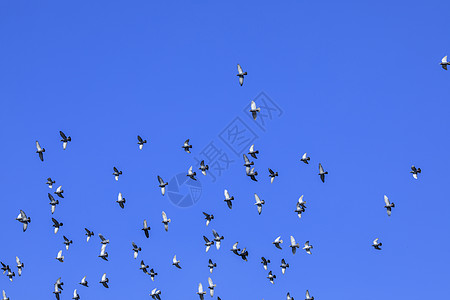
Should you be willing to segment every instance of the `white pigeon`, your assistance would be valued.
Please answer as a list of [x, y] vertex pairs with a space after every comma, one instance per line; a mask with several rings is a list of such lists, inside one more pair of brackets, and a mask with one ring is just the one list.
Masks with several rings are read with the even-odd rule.
[[280, 244], [284, 243], [283, 242], [283, 240], [281, 240], [281, 236], [277, 237], [272, 243], [273, 244], [279, 249], [282, 249]]
[[98, 283], [101, 283], [105, 288], [109, 288], [108, 284], [109, 280], [106, 276], [106, 274], [105, 272], [102, 276], [101, 281]]
[[213, 297], [214, 295], [214, 289], [216, 286], [216, 284], [213, 284], [213, 282], [211, 278], [209, 277], [208, 276], [208, 280], [209, 286], [208, 287], [210, 291], [210, 296]]
[[168, 229], [168, 225], [171, 221], [171, 219], [168, 219], [166, 214], [163, 210], [162, 212], [162, 215], [163, 219], [162, 224], [163, 222], [165, 230], [167, 233]]
[[159, 187], [161, 188], [161, 192], [164, 197], [166, 189], [165, 187], [169, 184], [165, 182], [164, 181], [159, 175], [157, 176], [159, 183]]
[[252, 114], [253, 119], [256, 120], [257, 117], [257, 113], [260, 112], [260, 108], [258, 108], [257, 109], [256, 104], [253, 100], [251, 103], [251, 107], [250, 111]]
[[36, 154], [37, 152], [41, 161], [44, 161], [43, 154], [45, 152], [45, 148], [42, 148], [39, 143], [40, 142], [36, 141], [36, 147], [37, 149]]
[[387, 215], [390, 216], [391, 216], [391, 212], [393, 207], [395, 207], [395, 206], [394, 202], [390, 202], [387, 196], [385, 194], [384, 197], [385, 206], [384, 206], [387, 210]]
[[306, 164], [309, 164], [310, 157], [307, 157], [307, 153], [305, 152], [302, 157], [301, 160], [303, 162]]
[[314, 300], [314, 297], [311, 297], [308, 290], [306, 290], [306, 296], [305, 300]]
[[173, 265], [177, 267], [177, 268], [181, 269], [181, 266], [179, 265], [180, 261], [178, 259], [177, 261], [176, 255], [174, 255], [173, 260], [172, 266]]
[[447, 56], [444, 56], [442, 59], [440, 64], [444, 70], [447, 70], [447, 66], [450, 65], [450, 62], [447, 61]]
[[255, 202], [256, 200], [255, 204], [257, 207], [257, 208], [259, 215], [261, 214], [262, 210], [262, 205], [265, 204], [265, 200], [261, 200], [257, 194], [256, 193], [254, 194], [255, 198]]
[[21, 276], [23, 267], [24, 267], [24, 265], [16, 255], [16, 262], [18, 270], [18, 275]]
[[198, 291], [197, 293], [199, 296], [201, 300], [205, 299], [204, 298], [204, 296], [206, 293], [203, 289], [203, 287], [201, 283], [199, 283], [198, 287]]
[[121, 192], [119, 192], [118, 196], [118, 200], [116, 200], [116, 201], [123, 210], [124, 207], [124, 203], [125, 205], [126, 200], [123, 196]]
[[297, 243], [296, 242], [293, 236], [290, 236], [290, 240], [291, 244], [292, 245], [288, 246], [292, 248], [292, 253], [294, 254], [296, 253], [296, 249], [299, 248], [299, 244]]
[[76, 300], [80, 299], [80, 298], [77, 292], [77, 289], [74, 289], [73, 296], [74, 297], [72, 299]]
[[308, 254], [312, 254], [311, 252], [311, 248], [312, 250], [313, 246], [309, 244], [309, 241], [306, 241], [304, 245], [303, 250], [305, 250]]
[[243, 70], [241, 66], [239, 65], [241, 64], [237, 64], [238, 74], [236, 75], [240, 78], [239, 79], [240, 86], [242, 86], [244, 82], [244, 76], [247, 75], [247, 72], [243, 72]]
[[88, 287], [88, 283], [86, 279], [86, 276], [84, 276], [79, 284], [84, 285], [82, 286]]
[[57, 255], [56, 259], [61, 262], [64, 262], [64, 256], [62, 254], [62, 250], [60, 250]]
[[4, 289], [2, 292], [2, 297], [3, 295], [2, 300], [10, 300], [6, 295], [6, 293]]

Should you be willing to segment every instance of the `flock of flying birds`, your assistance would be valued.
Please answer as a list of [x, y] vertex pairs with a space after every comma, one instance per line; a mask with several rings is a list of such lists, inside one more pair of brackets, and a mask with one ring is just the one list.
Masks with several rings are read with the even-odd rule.
[[[218, 251], [221, 246], [221, 241], [225, 238], [212, 229], [213, 239], [203, 236], [207, 253], [214, 244]], [[50, 193], [48, 195], [52, 215], [54, 214], [60, 198], [64, 198], [64, 191], [60, 184], [53, 193], [57, 198]], [[253, 181], [257, 181], [258, 173], [253, 166], [254, 162], [249, 159], [247, 155], [243, 153], [243, 158], [247, 176]], [[106, 249], [110, 241], [101, 234], [98, 234], [101, 246], [98, 257], [108, 262], [108, 253]], [[249, 254], [245, 247], [241, 250], [236, 241], [230, 250], [246, 262]], [[306, 209], [306, 202], [301, 195], [298, 200], [294, 211], [300, 219]], [[21, 209], [16, 221], [22, 223], [24, 233], [32, 219]], [[153, 282], [158, 273], [147, 265], [141, 260], [139, 269], [150, 277]], [[7, 263], [0, 262], [2, 271], [12, 282], [15, 274]], [[59, 300], [63, 284], [59, 277], [54, 285], [53, 295]], [[384, 199], [387, 215], [390, 216], [395, 205], [385, 194]], [[291, 234], [289, 247], [294, 256], [300, 246]], [[255, 205], [260, 215], [265, 201], [255, 193]], [[224, 194], [227, 207], [232, 210], [233, 197], [226, 188]], [[260, 110], [252, 100], [250, 107], [251, 116], [256, 120]], [[36, 151], [40, 160], [44, 161], [45, 149], [36, 141]], [[159, 189], [164, 197], [167, 184], [161, 177], [157, 176]], [[237, 64], [239, 81], [242, 87], [247, 72], [243, 71], [242, 67]], [[320, 180], [325, 184], [325, 177], [328, 173], [319, 162], [318, 168]], [[162, 221], [165, 231], [169, 230], [170, 219], [162, 210]], [[21, 276], [24, 268], [24, 263], [16, 256], [16, 266], [18, 275]], [[62, 145], [64, 150], [72, 139], [60, 131]], [[301, 249], [311, 256], [313, 245], [307, 240]], [[209, 294], [213, 298], [216, 285], [209, 276], [208, 283]], [[161, 290], [154, 288], [149, 294], [154, 299], [161, 300]], [[279, 266], [283, 275], [290, 266], [283, 257]], [[64, 224], [52, 217], [55, 235]], [[252, 144], [248, 153], [254, 160], [260, 152]], [[120, 192], [116, 201], [121, 208], [125, 208], [126, 200]], [[418, 179], [421, 170], [413, 165], [410, 172], [414, 179]], [[209, 166], [202, 160], [198, 169], [206, 176]], [[206, 292], [200, 282], [196, 294], [203, 300]], [[188, 170], [186, 176], [193, 180], [197, 180], [196, 175], [192, 165]], [[192, 146], [187, 138], [182, 147], [186, 153], [191, 153]], [[181, 262], [175, 254], [171, 264], [178, 269], [182, 269]], [[135, 260], [142, 249], [132, 242], [133, 256]], [[105, 272], [101, 277], [99, 283], [108, 288], [109, 280]], [[283, 241], [279, 235], [272, 243], [277, 248], [281, 250]], [[277, 176], [278, 178], [278, 173], [269, 168], [268, 175], [272, 184]], [[214, 218], [214, 215], [203, 212], [207, 227]], [[382, 244], [377, 237], [372, 243], [372, 247], [377, 250], [381, 250]], [[150, 227], [144, 219], [142, 230], [148, 239]], [[261, 256], [261, 263], [266, 272], [271, 261]], [[113, 167], [113, 176], [117, 182], [123, 172]], [[94, 236], [94, 232], [85, 227], [86, 242], [89, 242], [90, 238]], [[277, 277], [270, 269], [267, 278], [273, 285]], [[139, 149], [142, 150], [147, 141], [137, 135]], [[299, 160], [305, 164], [309, 164], [310, 159], [305, 152]], [[211, 274], [217, 265], [209, 258], [208, 267]], [[63, 236], [66, 252], [73, 241]], [[440, 64], [446, 71], [449, 64], [445, 55]], [[60, 250], [55, 258], [60, 262], [64, 262], [63, 250]], [[85, 275], [78, 284], [89, 288], [88, 282]], [[56, 182], [48, 177], [46, 184], [51, 190]], [[305, 300], [314, 300], [313, 296], [306, 290]], [[72, 299], [79, 300], [80, 296], [75, 288]], [[1, 300], [10, 300], [3, 289]], [[294, 300], [288, 291], [286, 300]]]

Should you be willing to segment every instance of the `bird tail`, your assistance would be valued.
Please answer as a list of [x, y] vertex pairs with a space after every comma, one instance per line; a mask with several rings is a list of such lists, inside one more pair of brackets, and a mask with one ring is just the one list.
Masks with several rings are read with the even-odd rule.
[[119, 174], [122, 175], [122, 171], [119, 171]]
[[417, 173], [421, 173], [421, 169], [419, 167], [417, 170]]
[[71, 137], [70, 136], [66, 139], [69, 141], [71, 141]]

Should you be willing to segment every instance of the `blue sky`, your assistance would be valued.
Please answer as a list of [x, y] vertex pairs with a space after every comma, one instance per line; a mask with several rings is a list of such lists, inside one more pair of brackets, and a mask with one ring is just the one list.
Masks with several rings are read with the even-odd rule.
[[[6, 276], [0, 276], [0, 286], [11, 299], [52, 298], [53, 284], [59, 276], [65, 284], [62, 299], [70, 299], [76, 287], [82, 299], [150, 299], [148, 294], [155, 286], [162, 291], [162, 299], [199, 299], [195, 292], [200, 281], [206, 288], [208, 275], [217, 285], [216, 294], [223, 299], [285, 299], [286, 292], [301, 300], [307, 288], [318, 299], [358, 298], [363, 299], [401, 299], [442, 298], [448, 294], [449, 260], [448, 222], [450, 218], [448, 161], [449, 106], [447, 88], [450, 74], [439, 67], [440, 58], [450, 53], [449, 22], [444, 13], [446, 1], [374, 1], [286, 1], [276, 4], [266, 1], [191, 2], [119, 1], [72, 2], [64, 1], [1, 1], [0, 6], [0, 102], [2, 171], [0, 175], [2, 203], [0, 260], [14, 266], [16, 254], [26, 264], [22, 276], [11, 283]], [[184, 173], [212, 140], [235, 161], [214, 181], [201, 175], [201, 197], [195, 205], [181, 209], [160, 193], [155, 176], [160, 175], [167, 181], [179, 173]], [[238, 117], [256, 134], [255, 144], [261, 154], [255, 162], [259, 183], [246, 178], [241, 160], [218, 137]], [[243, 111], [262, 91], [282, 111], [261, 129]], [[49, 176], [65, 189], [65, 195], [53, 216], [65, 225], [54, 235], [45, 182]], [[288, 236], [293, 234], [300, 244], [308, 240], [314, 245], [313, 256], [300, 251], [294, 257], [287, 247]], [[225, 237], [222, 248], [205, 254], [202, 235], [212, 236], [212, 228]], [[110, 239], [108, 263], [100, 259], [98, 232]], [[273, 261], [269, 266], [278, 277], [271, 286], [259, 260], [262, 255]], [[234, 241], [249, 251], [249, 262], [244, 262], [229, 251]], [[141, 258], [159, 273], [154, 283], [138, 269]], [[63, 234], [74, 241], [61, 264], [54, 258], [63, 245]], [[296, 201], [302, 193], [309, 207], [300, 221], [294, 212]], [[26, 233], [15, 219], [21, 208], [33, 219]], [[248, 73], [243, 87], [239, 86], [235, 69], [239, 62]], [[231, 212], [222, 200], [225, 187], [236, 198]], [[386, 215], [383, 199], [385, 193], [396, 205], [390, 218]], [[254, 205], [254, 192], [267, 202], [260, 217]], [[59, 129], [73, 138], [65, 152], [60, 142]], [[416, 182], [408, 172], [413, 163], [424, 171]], [[46, 149], [43, 164], [35, 152], [35, 139]], [[329, 173], [324, 185], [317, 175], [319, 161]], [[282, 252], [270, 244], [279, 234], [286, 241]], [[173, 221], [165, 232], [160, 218], [163, 209]], [[201, 211], [211, 212], [217, 218], [206, 228]], [[144, 217], [152, 228], [148, 240], [140, 229]], [[110, 279], [109, 291], [97, 283], [105, 271]], [[191, 138], [192, 154], [187, 154], [180, 148], [186, 138]], [[383, 243], [383, 251], [374, 251], [370, 245], [375, 236]], [[114, 202], [121, 191], [127, 201], [124, 211]], [[92, 229], [97, 235], [86, 244], [83, 227]], [[133, 260], [132, 240], [142, 247], [138, 260]], [[279, 264], [282, 257], [292, 266], [282, 276]], [[113, 165], [124, 172], [117, 183], [111, 175]], [[279, 172], [279, 177], [270, 185], [267, 167]], [[140, 152], [136, 138], [137, 133], [149, 141]], [[298, 160], [305, 151], [311, 156], [311, 165], [305, 165]], [[207, 267], [209, 257], [219, 264], [211, 276]], [[171, 266], [174, 253], [181, 261], [182, 271]], [[85, 274], [91, 286], [87, 289], [77, 284]]]

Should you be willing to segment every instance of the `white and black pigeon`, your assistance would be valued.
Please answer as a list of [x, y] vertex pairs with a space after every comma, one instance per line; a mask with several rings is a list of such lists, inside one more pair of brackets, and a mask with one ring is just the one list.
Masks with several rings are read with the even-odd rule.
[[63, 290], [63, 287], [61, 287], [65, 284], [61, 281], [61, 277], [59, 277], [55, 283], [55, 286], [59, 289]]
[[232, 249], [229, 250], [232, 251], [234, 254], [239, 255], [239, 254], [241, 250], [241, 249], [237, 247], [238, 243], [239, 242], [237, 242], [233, 244]]
[[214, 229], [212, 231], [214, 236], [214, 240], [216, 247], [217, 251], [218, 250], [220, 249], [221, 241], [222, 239], [223, 241], [224, 237], [219, 235]]
[[86, 280], [86, 276], [84, 276], [79, 284], [83, 286], [88, 287], [88, 281]]
[[102, 258], [103, 260], [108, 261], [108, 254], [106, 250], [106, 248], [107, 244], [102, 244], [101, 249], [100, 255], [98, 257]]
[[39, 143], [40, 142], [36, 141], [36, 147], [37, 149], [36, 154], [37, 152], [41, 161], [44, 161], [44, 158], [43, 153], [45, 152], [45, 148], [42, 148]]
[[2, 290], [2, 299], [0, 300], [9, 300], [11, 299], [7, 297], [6, 294], [5, 290]]
[[171, 219], [168, 219], [166, 214], [163, 210], [162, 212], [162, 216], [163, 220], [162, 222], [164, 225], [165, 230], [167, 233], [168, 229], [168, 226], [171, 221]]
[[259, 154], [259, 151], [254, 149], [254, 144], [252, 144], [249, 149], [249, 150], [248, 154], [252, 156], [253, 158], [257, 159], [257, 158], [256, 154]]
[[224, 200], [227, 204], [230, 209], [232, 209], [232, 200], [234, 200], [234, 196], [231, 196], [231, 198], [227, 189], [225, 189], [224, 192], [225, 199]]
[[181, 269], [181, 266], [179, 265], [180, 261], [178, 259], [177, 261], [176, 255], [174, 255], [173, 260], [172, 266], [173, 265], [178, 268]]
[[155, 272], [153, 268], [151, 269], [150, 270], [149, 276], [150, 275], [151, 276], [151, 280], [154, 281], [156, 275], [157, 277], [158, 273]]
[[206, 225], [207, 227], [210, 223], [210, 221], [214, 219], [214, 215], [212, 214], [210, 214], [203, 212], [204, 215], [206, 220]]
[[20, 210], [20, 212], [16, 219], [18, 221], [23, 224], [23, 231], [24, 233], [27, 229], [29, 223], [31, 222], [31, 218], [27, 216], [23, 210]]
[[290, 293], [288, 292], [286, 297], [288, 297], [285, 299], [290, 300], [294, 300], [294, 298], [290, 296]]
[[245, 261], [247, 261], [248, 251], [247, 252], [246, 248], [243, 248], [239, 254], [240, 257]]
[[257, 181], [256, 177], [258, 174], [258, 172], [254, 170], [256, 169], [254, 168], [247, 167], [246, 170], [246, 175], [250, 177], [253, 181]]
[[98, 283], [101, 283], [105, 288], [109, 288], [108, 283], [109, 283], [109, 279], [106, 277], [106, 273], [105, 272], [102, 276], [101, 281]]
[[284, 275], [287, 267], [288, 268], [289, 268], [289, 264], [285, 262], [285, 261], [284, 257], [281, 261], [281, 265], [280, 266], [282, 270], [282, 274]]
[[192, 147], [192, 145], [189, 145], [189, 141], [191, 140], [187, 139], [184, 143], [182, 147], [185, 151], [185, 152], [190, 153], [191, 153], [190, 150]]
[[209, 284], [208, 288], [210, 291], [210, 296], [213, 297], [214, 295], [214, 288], [216, 287], [216, 283], [215, 285], [210, 277], [208, 277], [208, 284]]
[[210, 271], [211, 274], [213, 272], [213, 268], [217, 267], [217, 264], [212, 262], [211, 258], [210, 260], [209, 258], [208, 267]]
[[118, 199], [116, 201], [123, 210], [124, 208], [124, 206], [126, 202], [126, 200], [123, 196], [121, 192], [119, 192], [118, 197]]
[[78, 300], [80, 299], [80, 297], [77, 292], [77, 289], [74, 289], [73, 296], [73, 298], [71, 299]]
[[258, 107], [257, 109], [256, 104], [254, 101], [251, 101], [250, 111], [252, 114], [253, 119], [256, 120], [257, 116], [258, 115], [256, 114], [260, 112], [260, 108]]
[[196, 181], [197, 179], [195, 178], [196, 174], [196, 172], [193, 172], [192, 168], [193, 170], [193, 168], [191, 165], [190, 168], [189, 167], [188, 172], [186, 176], [190, 177], [191, 179]]
[[274, 181], [275, 177], [279, 176], [278, 175], [278, 172], [274, 172], [272, 169], [268, 168], [270, 180], [271, 181], [271, 185]]
[[66, 250], [69, 250], [69, 245], [73, 243], [73, 241], [68, 239], [67, 237], [63, 235], [65, 247], [66, 247]]
[[9, 269], [6, 271], [8, 271], [6, 275], [12, 283], [13, 280], [13, 277], [15, 277], [15, 273]]
[[103, 245], [104, 244], [109, 244], [109, 239], [107, 239], [101, 234], [98, 235], [101, 240], [101, 244]]
[[381, 250], [382, 243], [380, 241], [380, 243], [378, 242], [379, 238], [376, 238], [373, 242], [372, 247], [373, 245], [374, 249], [379, 250]]
[[54, 193], [55, 194], [59, 197], [62, 198], [64, 198], [63, 194], [64, 192], [63, 188], [62, 190], [62, 185], [60, 185]]
[[57, 255], [56, 259], [61, 262], [64, 262], [64, 256], [62, 254], [62, 250], [60, 250]]
[[205, 252], [208, 252], [210, 248], [214, 243], [214, 241], [210, 241], [206, 236], [203, 236], [205, 243], [206, 248]]
[[160, 176], [157, 176], [159, 184], [160, 189], [161, 187], [161, 192], [164, 197], [165, 193], [166, 188], [165, 187], [169, 184], [165, 182], [164, 181]]
[[201, 300], [204, 300], [204, 296], [206, 293], [203, 289], [203, 287], [201, 283], [199, 283], [198, 286], [198, 290], [197, 294], [198, 294]]
[[282, 241], [281, 236], [277, 237], [272, 243], [272, 244], [276, 245], [274, 246], [281, 250], [282, 249], [281, 244], [283, 243], [283, 239]]
[[53, 185], [55, 182], [56, 181], [51, 181], [53, 180], [49, 177], [48, 179], [47, 177], [47, 182], [46, 183], [51, 190], [53, 186]]
[[261, 214], [262, 210], [262, 205], [266, 204], [265, 203], [265, 200], [261, 200], [259, 196], [255, 193], [254, 195], [255, 199], [255, 204], [257, 207], [257, 208], [259, 215]]
[[321, 182], [325, 182], [325, 175], [329, 173], [325, 171], [324, 170], [320, 162], [319, 164], [319, 172], [318, 176], [319, 175], [321, 180], [323, 181]]
[[20, 277], [22, 273], [22, 269], [24, 268], [24, 265], [16, 255], [16, 265], [18, 269], [18, 274]]
[[89, 242], [90, 238], [90, 237], [94, 235], [94, 232], [91, 231], [86, 228], [85, 229], [86, 233], [84, 234], [87, 236], [86, 241]]
[[160, 297], [161, 291], [156, 288], [154, 288], [149, 295], [153, 298], [152, 299], [158, 300], [162, 299]]
[[137, 137], [138, 141], [139, 149], [142, 150], [145, 143], [147, 143], [147, 140], [143, 140], [141, 137], [141, 136], [138, 135]]
[[57, 203], [58, 205], [59, 203], [59, 201], [54, 199], [54, 197], [49, 193], [48, 192], [48, 197], [50, 201], [51, 209], [51, 210], [52, 215], [55, 211]]
[[143, 230], [145, 234], [146, 238], [149, 238], [149, 230], [151, 229], [150, 226], [147, 225], [147, 221], [148, 220], [144, 219], [143, 224], [143, 228], [140, 230]]
[[301, 161], [305, 163], [305, 164], [309, 164], [310, 157], [307, 157], [307, 153], [304, 153], [301, 159]]
[[307, 202], [303, 200], [303, 195], [301, 195], [297, 203], [295, 212], [297, 213], [299, 218], [301, 218], [303, 211], [304, 213], [306, 208], [305, 204]]
[[54, 289], [53, 293], [54, 293], [57, 300], [60, 300], [60, 297], [61, 291], [58, 286], [57, 284], [54, 285]]
[[254, 162], [250, 162], [250, 161], [246, 155], [244, 154], [243, 153], [244, 162], [244, 166], [247, 168], [252, 167], [250, 166], [254, 165]]
[[306, 251], [306, 253], [310, 254], [311, 256], [312, 252], [311, 254], [311, 249], [313, 249], [313, 247], [314, 246], [310, 245], [309, 241], [306, 241], [303, 248], [302, 249]]
[[120, 180], [119, 179], [119, 176], [122, 175], [122, 171], [119, 171], [114, 165], [113, 170], [114, 172], [111, 174], [114, 175], [116, 181]]
[[206, 176], [206, 171], [209, 170], [209, 166], [207, 164], [206, 166], [203, 159], [200, 163], [200, 167], [199, 170], [201, 170], [201, 173]]
[[147, 270], [149, 267], [149, 266], [145, 264], [143, 260], [141, 260], [139, 269], [143, 271], [143, 273], [148, 274], [149, 274]]
[[270, 264], [270, 260], [265, 258], [266, 257], [261, 257], [261, 263], [263, 264], [263, 268], [266, 270], [267, 270], [267, 266], [269, 262]]
[[240, 86], [242, 86], [244, 82], [244, 76], [247, 75], [247, 72], [243, 72], [243, 70], [241, 66], [239, 65], [241, 64], [237, 64], [238, 73], [237, 75], [239, 78], [239, 82]]
[[272, 284], [274, 284], [274, 280], [276, 277], [276, 275], [272, 274], [272, 270], [271, 272], [270, 270], [267, 277]]
[[296, 249], [299, 248], [299, 244], [297, 243], [296, 242], [293, 236], [290, 236], [290, 243], [291, 243], [289, 247], [291, 247], [292, 253], [294, 254], [296, 253]]
[[311, 297], [308, 290], [306, 290], [306, 293], [305, 300], [314, 300], [314, 297]]
[[0, 261], [1, 267], [2, 265], [1, 269], [3, 272], [4, 275], [9, 269], [10, 271], [10, 269], [9, 265], [5, 265], [4, 263]]
[[387, 196], [385, 194], [384, 197], [385, 206], [384, 206], [387, 210], [387, 215], [390, 216], [391, 216], [392, 208], [396, 207], [395, 206], [394, 202], [390, 202]]
[[421, 168], [417, 168], [413, 165], [412, 164], [410, 173], [414, 174], [412, 175], [414, 179], [418, 179], [418, 174], [421, 173]]
[[69, 137], [65, 137], [67, 136], [61, 131], [59, 132], [62, 139], [59, 141], [63, 142], [63, 150], [65, 150], [67, 146], [68, 142], [72, 141], [71, 140], [71, 139], [70, 135]]
[[444, 56], [442, 59], [440, 64], [444, 70], [447, 70], [448, 65], [450, 65], [450, 62], [447, 61], [447, 56]]
[[56, 234], [59, 230], [59, 228], [63, 226], [63, 223], [61, 223], [54, 218], [52, 218], [53, 223], [52, 227], [54, 227], [54, 233]]
[[139, 251], [143, 250], [140, 248], [142, 247], [138, 247], [133, 241], [132, 243], [133, 249], [132, 249], [134, 253], [133, 255], [134, 259], [136, 259], [138, 255]]

